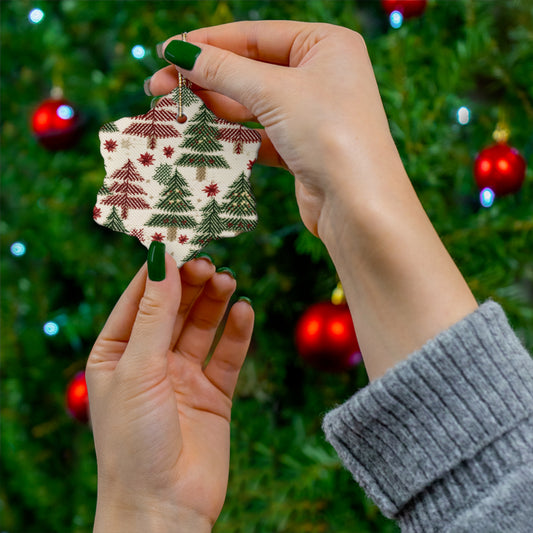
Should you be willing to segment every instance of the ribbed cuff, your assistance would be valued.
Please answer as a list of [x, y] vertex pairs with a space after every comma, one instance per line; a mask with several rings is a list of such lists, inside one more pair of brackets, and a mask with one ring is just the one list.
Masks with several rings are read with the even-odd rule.
[[531, 460], [533, 407], [533, 361], [513, 332], [501, 307], [493, 302], [487, 302], [470, 315], [430, 341], [420, 350], [359, 392], [344, 404], [326, 415], [323, 426], [327, 438], [335, 448], [346, 467], [386, 516], [398, 518], [412, 531], [430, 531], [421, 525], [443, 520], [447, 512], [475, 504], [489, 484], [509, 475], [527, 460]]

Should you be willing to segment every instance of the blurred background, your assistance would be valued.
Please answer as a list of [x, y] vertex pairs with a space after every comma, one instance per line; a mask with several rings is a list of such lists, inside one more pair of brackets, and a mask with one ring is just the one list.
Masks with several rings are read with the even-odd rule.
[[[146, 257], [146, 250], [135, 238], [95, 225], [91, 215], [105, 172], [99, 150], [98, 129], [106, 122], [147, 112], [151, 99], [143, 94], [143, 80], [166, 63], [155, 55], [155, 45], [170, 36], [200, 27], [247, 19], [289, 19], [340, 24], [365, 35], [394, 138], [423, 205], [479, 301], [491, 298], [502, 304], [526, 348], [533, 350], [533, 67], [533, 4], [527, 0], [487, 1], [476, 0], [395, 2], [367, 1], [121, 1], [73, 0], [51, 1], [1, 1], [1, 270], [2, 282], [0, 530], [11, 533], [90, 532], [96, 505], [96, 465], [90, 426], [84, 422], [84, 390], [71, 382], [84, 367], [89, 351], [111, 308]], [[306, 312], [315, 312], [314, 319], [325, 320], [332, 312], [315, 305], [328, 299], [339, 281], [320, 241], [309, 234], [299, 220], [292, 177], [285, 171], [254, 166], [251, 181], [258, 205], [259, 225], [254, 232], [212, 243], [207, 250], [218, 266], [229, 266], [237, 273], [238, 294], [252, 298], [257, 318], [252, 347], [240, 379], [233, 410], [231, 470], [227, 503], [214, 530], [219, 533], [274, 532], [392, 532], [397, 530], [364, 495], [341, 465], [319, 428], [323, 414], [368, 383], [363, 366], [346, 364], [345, 350], [329, 338], [320, 349], [321, 364], [317, 369], [306, 355], [311, 338], [294, 340], [299, 318]], [[334, 365], [340, 372], [324, 371]]]

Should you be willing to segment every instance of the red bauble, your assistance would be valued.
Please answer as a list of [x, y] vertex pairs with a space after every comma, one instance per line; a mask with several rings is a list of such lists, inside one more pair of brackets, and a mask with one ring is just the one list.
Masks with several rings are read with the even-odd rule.
[[70, 415], [80, 421], [86, 423], [89, 419], [89, 403], [87, 387], [85, 377], [85, 372], [83, 371], [77, 373], [68, 385], [66, 393], [66, 406]]
[[525, 178], [526, 165], [526, 161], [517, 150], [503, 142], [500, 142], [481, 150], [477, 156], [474, 165], [474, 172], [475, 180], [480, 190], [490, 188], [496, 196], [501, 196], [517, 192], [520, 188]]
[[350, 312], [347, 304], [335, 305], [330, 302], [320, 302], [311, 306], [302, 316], [297, 323], [295, 335], [296, 344], [299, 355], [310, 365], [320, 370], [335, 372], [347, 370], [361, 361], [361, 355]]
[[427, 0], [382, 0], [382, 7], [388, 15], [395, 11], [399, 11], [405, 19], [420, 16], [424, 13], [427, 4]]
[[49, 99], [44, 101], [35, 111], [32, 117], [32, 131], [40, 143], [49, 150], [59, 150], [68, 148], [74, 145], [78, 140], [80, 133], [80, 119], [79, 115], [74, 108], [67, 100], [61, 98], [59, 99]]

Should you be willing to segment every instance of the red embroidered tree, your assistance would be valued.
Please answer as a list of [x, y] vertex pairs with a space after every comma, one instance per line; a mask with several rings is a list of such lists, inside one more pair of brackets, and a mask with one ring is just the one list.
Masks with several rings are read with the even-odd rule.
[[132, 117], [132, 122], [122, 133], [148, 138], [147, 145], [149, 149], [155, 149], [157, 139], [176, 138], [182, 136], [176, 128], [171, 124], [165, 124], [164, 122], [176, 122], [176, 113], [167, 107], [165, 102], [160, 102], [146, 114]]
[[218, 139], [222, 141], [234, 143], [233, 153], [241, 154], [245, 143], [261, 142], [261, 137], [260, 133], [252, 129], [244, 127], [240, 125], [236, 128], [233, 124], [232, 127], [223, 127], [219, 129]]
[[131, 160], [128, 159], [127, 163], [122, 167], [114, 172], [109, 179], [115, 181], [109, 189], [110, 193], [102, 200], [102, 204], [121, 207], [121, 216], [122, 220], [126, 220], [128, 213], [128, 209], [145, 209], [150, 207], [141, 196], [146, 194], [142, 187], [132, 182], [137, 182], [144, 181], [144, 178], [139, 174]]

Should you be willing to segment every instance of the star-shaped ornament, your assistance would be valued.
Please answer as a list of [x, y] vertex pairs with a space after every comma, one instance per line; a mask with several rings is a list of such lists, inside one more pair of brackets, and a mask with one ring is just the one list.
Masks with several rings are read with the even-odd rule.
[[[256, 207], [249, 180], [252, 167], [257, 157], [261, 136], [256, 130], [222, 120], [215, 116], [189, 88], [183, 86], [158, 100], [156, 105], [144, 115], [123, 118], [104, 125], [99, 134], [106, 173], [103, 185], [98, 192], [93, 217], [97, 223], [135, 237], [148, 248], [153, 240], [164, 242], [168, 252], [172, 254], [179, 266], [196, 255], [206, 244], [215, 239], [234, 236], [242, 232], [254, 229], [257, 223]], [[186, 120], [178, 119], [180, 98]]]

